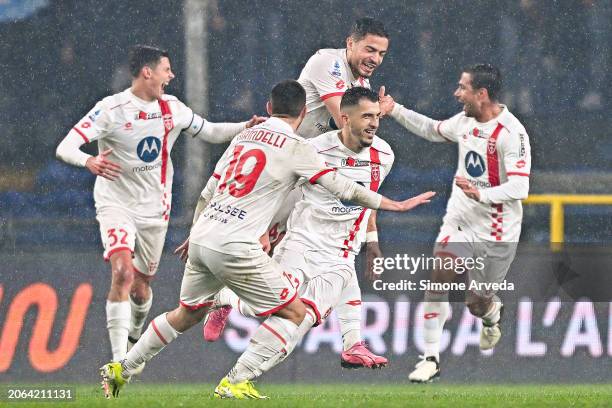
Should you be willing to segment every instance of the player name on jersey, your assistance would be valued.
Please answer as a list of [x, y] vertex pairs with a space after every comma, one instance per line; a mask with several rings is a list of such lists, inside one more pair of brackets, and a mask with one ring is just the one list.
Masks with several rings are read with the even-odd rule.
[[286, 141], [286, 136], [282, 134], [263, 129], [252, 129], [244, 132], [237, 137], [237, 141], [252, 141], [264, 143], [278, 148], [283, 148]]

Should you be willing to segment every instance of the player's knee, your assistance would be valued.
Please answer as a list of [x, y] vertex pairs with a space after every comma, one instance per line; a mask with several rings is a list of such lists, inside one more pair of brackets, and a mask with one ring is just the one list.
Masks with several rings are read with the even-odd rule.
[[135, 273], [133, 282], [131, 286], [130, 295], [136, 304], [143, 304], [150, 298], [151, 294], [151, 289], [149, 279], [142, 277], [140, 277], [138, 273]]
[[306, 313], [306, 309], [304, 304], [297, 297], [296, 299], [287, 305], [287, 306], [275, 313], [275, 315], [289, 320], [298, 325], [302, 322], [304, 318]]
[[121, 287], [130, 287], [134, 280], [134, 275], [133, 268], [127, 264], [122, 263], [117, 265], [113, 266], [112, 271], [112, 277], [113, 285]]
[[477, 317], [481, 317], [484, 316], [489, 308], [489, 303], [491, 302], [480, 298], [473, 298], [466, 300], [466, 304], [471, 314]]

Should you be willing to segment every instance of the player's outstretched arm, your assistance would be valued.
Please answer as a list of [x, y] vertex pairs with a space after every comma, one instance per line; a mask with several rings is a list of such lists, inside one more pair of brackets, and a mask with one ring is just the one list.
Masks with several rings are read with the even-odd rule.
[[379, 208], [383, 210], [392, 211], [403, 212], [411, 210], [419, 205], [429, 203], [436, 193], [431, 191], [428, 191], [417, 196], [401, 201], [395, 201], [387, 198], [383, 196]]
[[412, 198], [402, 201], [395, 201], [383, 196], [364, 187], [341, 175], [334, 171], [327, 171], [326, 173], [319, 176], [311, 182], [315, 182], [324, 187], [336, 196], [342, 200], [350, 200], [361, 206], [372, 209], [380, 209], [388, 211], [404, 212], [412, 209], [419, 205], [430, 202], [430, 199], [436, 194], [433, 192], [428, 192]]
[[384, 87], [381, 87], [379, 94], [379, 103], [382, 115], [389, 115], [397, 121], [401, 125], [414, 134], [427, 140], [434, 142], [454, 142], [453, 136], [443, 134], [440, 128], [442, 122], [433, 119], [408, 109], [394, 101], [393, 97], [389, 95], [384, 95]]
[[256, 125], [265, 121], [268, 117], [253, 115], [249, 121], [237, 123], [228, 123], [224, 122], [220, 123], [205, 122], [201, 131], [197, 132], [194, 136], [199, 138], [207, 142], [216, 144], [221, 143], [225, 143], [231, 141], [234, 136], [246, 129]]

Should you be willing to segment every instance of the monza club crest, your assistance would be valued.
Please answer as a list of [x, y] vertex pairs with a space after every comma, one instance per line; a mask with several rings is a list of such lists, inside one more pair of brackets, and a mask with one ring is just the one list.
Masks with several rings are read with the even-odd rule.
[[168, 131], [172, 130], [174, 126], [173, 123], [172, 114], [164, 114], [163, 117], [163, 121], [165, 129]]
[[371, 163], [371, 175], [372, 181], [380, 181], [380, 168], [379, 164], [372, 162]]

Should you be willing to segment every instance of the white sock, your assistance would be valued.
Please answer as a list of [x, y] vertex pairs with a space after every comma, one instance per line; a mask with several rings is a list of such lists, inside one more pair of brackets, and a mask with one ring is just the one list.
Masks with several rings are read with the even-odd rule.
[[165, 346], [178, 337], [181, 333], [175, 330], [169, 323], [167, 319], [167, 312], [154, 318], [138, 341], [127, 354], [126, 359], [121, 363], [128, 377], [130, 374], [130, 370], [136, 369], [144, 362], [148, 361], [162, 350]]
[[127, 351], [128, 333], [130, 328], [131, 308], [129, 301], [114, 302], [107, 300], [106, 305], [107, 326], [113, 358], [112, 359], [117, 362], [122, 360], [125, 356]]
[[239, 358], [236, 364], [229, 372], [228, 377], [230, 383], [234, 384], [255, 378], [267, 371], [285, 358], [293, 349], [296, 343], [296, 335], [298, 331], [298, 326], [289, 320], [281, 318], [277, 316], [271, 316], [263, 322], [254, 334], [246, 350]]
[[345, 351], [349, 349], [355, 344], [362, 340], [361, 333], [362, 305], [361, 307], [361, 293], [356, 276], [352, 274], [351, 280], [348, 284], [342, 291], [338, 304], [334, 308], [339, 321], [343, 342], [343, 347]]
[[255, 311], [248, 305], [240, 300], [238, 296], [234, 292], [228, 288], [223, 288], [217, 296], [218, 304], [225, 306], [227, 305], [232, 306], [233, 309], [239, 311], [243, 315], [247, 317], [257, 317]]
[[497, 323], [500, 319], [500, 313], [502, 304], [499, 298], [495, 296], [487, 313], [482, 317], [483, 323], [490, 325]]
[[136, 340], [140, 337], [145, 321], [148, 315], [151, 308], [153, 297], [153, 293], [151, 289], [149, 289], [149, 297], [143, 304], [139, 304], [135, 303], [131, 296], [129, 297], [131, 308], [131, 317], [129, 333], [129, 337]]
[[449, 314], [450, 306], [448, 300], [448, 292], [442, 293], [433, 293], [427, 290], [425, 294], [423, 332], [425, 347], [424, 353], [425, 357], [434, 356], [439, 362], [440, 341], [444, 325]]

